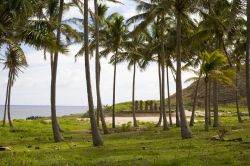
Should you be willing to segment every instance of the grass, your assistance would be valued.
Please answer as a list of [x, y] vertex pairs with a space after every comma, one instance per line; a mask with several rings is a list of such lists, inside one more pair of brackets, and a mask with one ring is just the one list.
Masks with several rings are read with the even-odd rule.
[[131, 124], [123, 125], [119, 131], [124, 131], [103, 136], [105, 141], [105, 145], [101, 147], [93, 147], [91, 141], [89, 121], [85, 121], [75, 118], [60, 118], [59, 120], [62, 127], [65, 131], [63, 134], [65, 141], [61, 143], [53, 143], [53, 139], [51, 131], [51, 124], [46, 120], [14, 120], [15, 130], [9, 130], [9, 128], [0, 128], [0, 145], [11, 147], [12, 151], [8, 151], [0, 152], [0, 166], [8, 165], [19, 166], [42, 165], [46, 166], [55, 165], [61, 166], [72, 165], [100, 165], [104, 166], [117, 165], [136, 165], [140, 166], [155, 165], [188, 166], [209, 165], [250, 165], [250, 124], [248, 120], [241, 124], [238, 124], [235, 117], [221, 117], [222, 126], [230, 131], [225, 138], [236, 138], [241, 137], [244, 142], [238, 142], [216, 141], [211, 140], [212, 136], [216, 135], [218, 129], [211, 127], [209, 132], [204, 132], [204, 126], [203, 122], [199, 122], [192, 128], [193, 134], [193, 139], [180, 139], [180, 128], [173, 128], [168, 131], [164, 131], [160, 128], [154, 128], [152, 123], [139, 123], [143, 126], [143, 130], [136, 131], [132, 130]]

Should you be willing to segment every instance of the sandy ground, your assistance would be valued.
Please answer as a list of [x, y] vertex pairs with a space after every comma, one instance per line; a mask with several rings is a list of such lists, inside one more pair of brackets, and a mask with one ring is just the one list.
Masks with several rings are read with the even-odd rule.
[[[120, 124], [119, 125], [128, 123], [129, 122], [133, 122], [133, 118], [131, 117], [119, 117], [119, 116], [115, 118], [116, 124]], [[138, 117], [136, 118], [138, 121], [151, 122], [157, 123], [159, 119], [159, 116], [153, 116], [149, 117]], [[112, 123], [112, 117], [106, 117], [105, 119], [107, 123]], [[186, 112], [187, 120], [189, 120], [190, 115], [191, 117], [191, 112], [187, 111]], [[172, 118], [172, 122], [175, 123], [176, 121], [175, 114]], [[169, 118], [167, 117], [168, 122], [169, 122]]]

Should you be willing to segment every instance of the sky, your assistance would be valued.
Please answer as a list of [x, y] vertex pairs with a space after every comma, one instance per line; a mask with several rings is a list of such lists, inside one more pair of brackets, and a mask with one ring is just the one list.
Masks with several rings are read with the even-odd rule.
[[[12, 95], [11, 104], [16, 105], [50, 105], [50, 64], [49, 59], [45, 62], [43, 51], [39, 51], [29, 46], [22, 46], [23, 49], [26, 55], [29, 66], [20, 74], [16, 81], [12, 90]], [[59, 58], [57, 85], [57, 105], [78, 106], [88, 105], [84, 63], [84, 58], [78, 58], [76, 62], [74, 56], [77, 51], [80, 47], [80, 45], [73, 45], [75, 46], [70, 46], [69, 51], [66, 55], [60, 55]], [[136, 100], [140, 100], [159, 99], [159, 94], [158, 71], [157, 64], [153, 63], [144, 71], [137, 69], [136, 78], [136, 87], [135, 96]], [[130, 101], [132, 97], [132, 79], [133, 75], [132, 71], [129, 71], [127, 67], [127, 63], [118, 64], [117, 66], [116, 103], [121, 102]], [[108, 63], [108, 59], [101, 59], [101, 95], [103, 104], [108, 105], [112, 104], [113, 71], [113, 66]], [[130, 0], [123, 0], [123, 4], [106, 3], [109, 7], [108, 13], [118, 12], [126, 18], [126, 19], [136, 14], [136, 4]], [[7, 82], [7, 70], [2, 70], [0, 73], [0, 88], [2, 93], [0, 95], [0, 105], [4, 104]], [[90, 62], [91, 66], [91, 76], [93, 95], [94, 100], [96, 104], [95, 85], [95, 65], [93, 57]], [[64, 14], [63, 18], [66, 19], [72, 17], [81, 17], [81, 16], [77, 9], [74, 8]], [[175, 93], [175, 81], [170, 73], [170, 90], [171, 94]], [[183, 72], [182, 76], [184, 81], [193, 75], [191, 73]], [[183, 87], [187, 87], [189, 85], [183, 82]], [[4, 66], [0, 65], [0, 69]]]

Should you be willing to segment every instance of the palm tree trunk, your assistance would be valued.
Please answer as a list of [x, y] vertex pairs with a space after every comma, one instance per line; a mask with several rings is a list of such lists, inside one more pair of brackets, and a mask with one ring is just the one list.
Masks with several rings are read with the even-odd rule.
[[[218, 127], [219, 125], [219, 120], [218, 105], [218, 84], [216, 80], [214, 80], [213, 83], [213, 99], [214, 115], [214, 122], [213, 127]], [[221, 34], [216, 35], [218, 36], [218, 49], [221, 49], [222, 51], [223, 47], [223, 41], [221, 36], [219, 35]]]
[[[53, 56], [54, 58], [53, 53], [50, 53], [50, 59], [51, 65], [50, 63], [51, 67], [51, 78], [53, 74], [52, 75], [53, 71], [53, 67], [54, 61]], [[60, 132], [61, 132], [65, 131], [60, 127], [57, 117], [56, 119], [56, 123], [55, 121], [56, 125], [57, 126], [58, 126]], [[54, 104], [55, 109], [56, 108], [56, 104]], [[56, 85], [55, 84], [55, 86], [56, 86]]]
[[[162, 62], [162, 70], [161, 69], [162, 73], [162, 100], [161, 105], [162, 109], [163, 125], [163, 130], [169, 130], [168, 124], [166, 116], [165, 101], [165, 64], [166, 63]], [[163, 58], [163, 60], [161, 61], [165, 61], [165, 58]], [[164, 55], [162, 56], [164, 57]]]
[[205, 81], [205, 131], [209, 131], [209, 121], [208, 106], [208, 83], [209, 82]]
[[98, 103], [97, 101], [97, 109], [99, 109], [100, 116], [102, 125], [103, 133], [105, 134], [109, 134], [109, 133], [106, 123], [102, 107], [102, 104], [100, 90], [100, 61], [99, 64], [99, 71], [98, 76], [99, 74], [98, 78], [99, 76], [98, 81], [97, 96]]
[[[162, 39], [161, 44], [161, 67], [162, 71], [161, 69], [162, 75], [162, 101], [161, 105], [162, 109], [163, 123], [163, 130], [169, 130], [166, 114], [165, 103], [165, 57], [164, 42], [162, 37], [161, 41]], [[162, 25], [161, 32], [162, 30], [161, 34], [163, 38], [163, 27]], [[163, 21], [163, 18], [162, 19]]]
[[133, 79], [133, 83], [132, 88], [133, 86], [132, 93], [132, 106], [133, 120], [134, 127], [138, 127], [137, 121], [136, 120], [135, 105], [135, 82], [136, 68], [136, 62], [134, 62], [134, 66]]
[[[177, 97], [177, 93], [176, 96], [176, 127], [180, 127], [180, 123], [179, 110]], [[176, 76], [175, 78], [174, 73], [172, 69], [171, 71], [172, 75], [175, 81], [176, 84]], [[177, 91], [177, 86], [176, 88], [176, 93]]]
[[212, 123], [211, 118], [211, 103], [210, 105], [211, 101], [211, 90], [212, 92], [211, 87], [211, 81], [209, 81], [208, 84], [209, 88], [208, 86], [208, 105], [209, 119], [209, 125], [213, 124]]
[[89, 45], [88, 22], [88, 14], [89, 10], [88, 5], [88, 0], [84, 0], [84, 41], [85, 65], [86, 80], [87, 88], [88, 101], [89, 109], [89, 114], [91, 126], [93, 144], [94, 146], [98, 146], [103, 145], [103, 141], [98, 129], [96, 120], [94, 112], [94, 108], [92, 92], [91, 81], [90, 71], [89, 56]]
[[[54, 137], [54, 141], [57, 142], [63, 141], [63, 137], [61, 136], [59, 124], [57, 119], [56, 110], [56, 87], [57, 75], [58, 57], [58, 52], [56, 52], [55, 52], [53, 57], [52, 55], [51, 67], [52, 69], [51, 74], [51, 117], [53, 133]], [[57, 30], [57, 44], [61, 43], [60, 42], [61, 34], [61, 24], [63, 12], [64, 4], [64, 0], [60, 0], [59, 12], [58, 19], [59, 26]]]
[[236, 101], [235, 105], [236, 103], [237, 114], [238, 122], [241, 123], [242, 123], [242, 119], [241, 119], [239, 107], [238, 98], [238, 82], [239, 68], [238, 63], [236, 66], [236, 73], [235, 84], [236, 88], [235, 93], [235, 103]]
[[[161, 91], [162, 87], [162, 84], [161, 73], [160, 60], [158, 60], [158, 71], [159, 83], [159, 87], [160, 101], [160, 115], [159, 120], [156, 126], [157, 127], [161, 126], [162, 120], [162, 109], [161, 105], [162, 99], [162, 89]], [[158, 56], [159, 58], [159, 55]]]
[[173, 123], [172, 121], [171, 106], [170, 91], [169, 78], [169, 74], [168, 65], [166, 66], [166, 70], [167, 76], [166, 74], [167, 80], [167, 87], [168, 99], [168, 103], [169, 117], [170, 124], [172, 127]]
[[11, 93], [11, 91], [13, 84], [13, 75], [11, 74], [10, 73], [9, 82], [10, 83], [8, 93], [9, 91], [8, 96], [7, 108], [8, 118], [9, 124], [11, 128], [13, 128], [13, 124], [11, 119], [10, 108]]
[[182, 86], [181, 69], [181, 14], [178, 10], [177, 12], [177, 38], [176, 45], [177, 43], [176, 50], [176, 56], [177, 66], [176, 83], [176, 87], [177, 91], [176, 94], [176, 99], [180, 114], [181, 130], [181, 134], [182, 138], [190, 138], [192, 137], [192, 133], [187, 124], [187, 122], [184, 108], [183, 104], [182, 91]]
[[117, 63], [116, 65], [117, 57], [117, 52], [116, 50], [115, 56], [114, 69], [113, 84], [113, 103], [112, 118], [112, 128], [115, 128], [115, 102], [116, 88], [116, 67]]
[[[7, 107], [8, 99], [9, 89], [10, 83], [10, 79], [8, 79], [6, 91], [5, 105], [4, 108], [4, 114], [2, 127], [5, 127], [6, 125], [6, 121]], [[7, 77], [10, 78], [10, 77], [11, 76]], [[10, 71], [9, 74], [10, 76]]]
[[201, 77], [202, 73], [200, 71], [199, 77], [196, 83], [194, 95], [193, 102], [192, 112], [190, 122], [190, 126], [194, 126], [195, 111], [196, 107], [197, 99], [198, 90]]
[[213, 127], [218, 127], [219, 125], [219, 121], [218, 106], [218, 92], [217, 88], [218, 84], [217, 86], [217, 81], [214, 80], [213, 83], [213, 99], [214, 113], [214, 122]]
[[246, 64], [246, 90], [247, 102], [249, 117], [250, 119], [250, 82], [249, 78], [250, 80], [249, 71], [250, 67], [249, 66], [250, 48], [250, 1], [248, 0], [247, 3], [247, 38], [246, 59], [245, 66]]
[[[99, 23], [98, 19], [95, 19], [95, 29], [96, 47], [96, 61], [95, 65], [96, 69], [96, 84], [97, 102], [97, 125], [99, 128], [99, 117], [101, 117], [101, 121], [104, 134], [108, 134], [109, 133], [107, 128], [103, 112], [102, 108], [102, 104], [100, 90], [100, 63], [99, 46]], [[95, 13], [97, 16], [99, 15], [98, 10], [98, 5], [97, 0], [94, 0], [95, 9]]]

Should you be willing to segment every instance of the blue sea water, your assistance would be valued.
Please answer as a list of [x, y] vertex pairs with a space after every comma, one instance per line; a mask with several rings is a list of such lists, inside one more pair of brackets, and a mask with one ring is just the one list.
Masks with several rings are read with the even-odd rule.
[[[24, 119], [28, 117], [33, 116], [49, 117], [51, 114], [50, 106], [29, 105], [14, 105], [12, 106], [11, 107], [11, 117], [14, 119]], [[57, 106], [57, 116], [69, 115], [74, 114], [83, 114], [87, 112], [88, 108], [89, 107], [83, 106]], [[0, 119], [4, 118], [3, 117], [4, 106], [2, 105], [0, 105]]]

